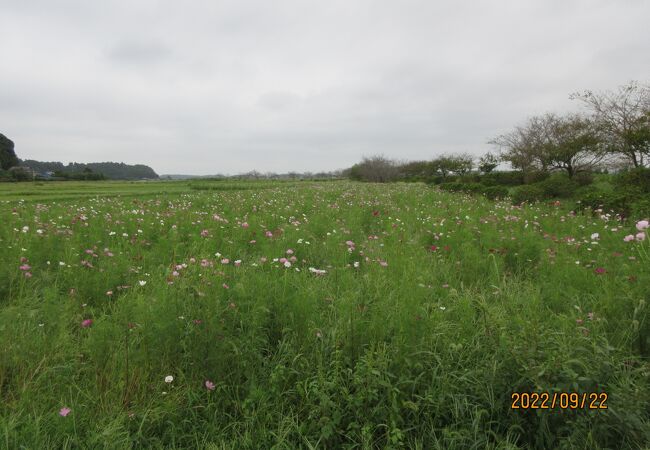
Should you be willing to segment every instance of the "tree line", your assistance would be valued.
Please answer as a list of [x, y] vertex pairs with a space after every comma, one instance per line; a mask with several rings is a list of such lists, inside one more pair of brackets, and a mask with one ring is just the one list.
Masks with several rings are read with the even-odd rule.
[[116, 179], [126, 180], [157, 179], [158, 175], [151, 167], [139, 164], [134, 165], [112, 162], [88, 163], [79, 163], [73, 162], [66, 165], [60, 162], [44, 162], [33, 160], [22, 160], [16, 156], [14, 142], [4, 135], [0, 133], [0, 181], [25, 181], [39, 179], [77, 180], [93, 180]]
[[475, 170], [486, 175], [504, 163], [512, 169], [522, 172], [526, 181], [533, 182], [538, 179], [540, 173], [564, 172], [570, 179], [581, 173], [646, 167], [650, 162], [650, 86], [631, 82], [613, 91], [596, 92], [588, 90], [572, 94], [570, 98], [581, 103], [583, 111], [562, 115], [551, 112], [532, 116], [506, 133], [493, 138], [488, 143], [499, 149], [494, 153], [489, 151], [477, 160], [467, 154], [443, 155], [428, 161], [399, 162], [380, 156], [366, 157], [345, 172], [353, 179], [380, 182], [403, 180], [439, 178], [444, 180], [451, 175], [461, 177]]

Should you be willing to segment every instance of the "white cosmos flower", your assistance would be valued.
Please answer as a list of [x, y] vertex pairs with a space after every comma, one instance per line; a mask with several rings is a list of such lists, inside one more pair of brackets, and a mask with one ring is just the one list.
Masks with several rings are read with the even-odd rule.
[[174, 377], [170, 375], [169, 375], [165, 377], [164, 381], [167, 383], [172, 383], [174, 379]]
[[147, 283], [147, 281], [141, 280], [139, 282], [140, 286], [145, 286]]

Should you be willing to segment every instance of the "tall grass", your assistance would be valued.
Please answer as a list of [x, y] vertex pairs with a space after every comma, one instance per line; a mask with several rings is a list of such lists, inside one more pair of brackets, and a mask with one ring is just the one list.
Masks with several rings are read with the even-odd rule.
[[[615, 218], [576, 215], [560, 206], [539, 204], [522, 208], [415, 184], [382, 185], [331, 183], [264, 184], [263, 189], [188, 189], [176, 193], [1, 204], [0, 215], [0, 440], [6, 448], [641, 448], [650, 445], [650, 330], [647, 305], [650, 300], [648, 241], [623, 242], [624, 235], [637, 232], [633, 223], [618, 223]], [[512, 392], [607, 392], [608, 410], [511, 410]], [[59, 414], [64, 406], [72, 411], [64, 417]]]

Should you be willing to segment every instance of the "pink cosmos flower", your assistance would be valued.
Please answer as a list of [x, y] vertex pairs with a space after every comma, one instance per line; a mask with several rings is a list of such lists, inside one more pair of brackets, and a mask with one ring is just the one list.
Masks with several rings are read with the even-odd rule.
[[19, 269], [22, 271], [29, 271], [31, 268], [32, 267], [27, 264], [24, 264], [19, 267]]
[[383, 267], [387, 267], [388, 265], [388, 263], [387, 262], [382, 260], [382, 261], [379, 262], [379, 264]]
[[596, 274], [601, 275], [606, 273], [606, 269], [601, 267], [597, 268], [594, 271]]
[[295, 252], [294, 251], [293, 249], [287, 249], [286, 252], [286, 254], [291, 255]]
[[646, 236], [644, 232], [640, 232], [636, 234], [636, 240], [639, 241], [644, 241]]
[[265, 236], [269, 238], [273, 237], [273, 233], [270, 231], [266, 231], [265, 234]]
[[93, 322], [93, 320], [91, 319], [86, 319], [81, 322], [81, 327], [83, 328], [87, 328], [91, 326]]
[[249, 228], [249, 224], [247, 222], [243, 222], [241, 225], [241, 227], [245, 229]]
[[650, 222], [647, 220], [642, 220], [638, 222], [637, 221], [636, 227], [638, 231], [642, 231], [649, 228], [650, 226]]
[[205, 229], [203, 230], [202, 230], [200, 234], [202, 238], [203, 237], [208, 237], [209, 235], [209, 230]]
[[63, 417], [66, 417], [71, 411], [71, 409], [67, 407], [62, 407], [59, 411], [59, 415]]
[[224, 289], [229, 289], [229, 286], [225, 283], [223, 283], [222, 286]]
[[224, 258], [221, 260], [221, 264], [227, 265], [230, 262], [228, 258]]
[[209, 380], [206, 380], [205, 382], [205, 386], [209, 391], [213, 391], [215, 388], [215, 384]]
[[634, 240], [635, 240], [635, 236], [631, 234], [624, 237], [624, 239], [625, 242], [630, 242]]
[[279, 262], [284, 264], [284, 263], [288, 261], [287, 258], [283, 257], [279, 259]]
[[32, 273], [30, 272], [25, 272], [24, 275], [26, 278], [30, 278], [32, 277]]

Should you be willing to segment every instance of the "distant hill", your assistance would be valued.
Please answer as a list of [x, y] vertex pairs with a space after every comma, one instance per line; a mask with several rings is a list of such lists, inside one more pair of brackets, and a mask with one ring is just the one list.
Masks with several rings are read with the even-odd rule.
[[157, 173], [149, 166], [138, 164], [134, 165], [112, 162], [88, 163], [70, 163], [66, 165], [60, 162], [44, 162], [32, 160], [23, 160], [20, 165], [30, 168], [40, 174], [51, 172], [59, 172], [67, 174], [80, 173], [87, 169], [95, 173], [102, 173], [106, 179], [125, 180], [156, 179], [160, 178]]

